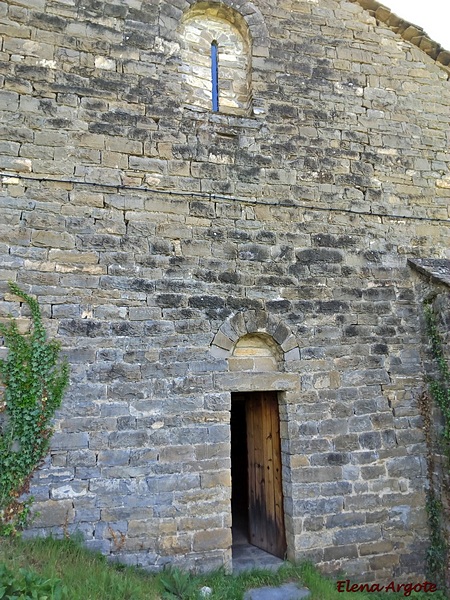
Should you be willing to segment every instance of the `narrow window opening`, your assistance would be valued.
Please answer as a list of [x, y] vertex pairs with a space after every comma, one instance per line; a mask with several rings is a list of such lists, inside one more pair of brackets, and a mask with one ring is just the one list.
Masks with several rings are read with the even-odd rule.
[[211, 67], [212, 89], [212, 109], [215, 113], [219, 111], [219, 90], [218, 67], [218, 46], [217, 41], [214, 40], [211, 44]]

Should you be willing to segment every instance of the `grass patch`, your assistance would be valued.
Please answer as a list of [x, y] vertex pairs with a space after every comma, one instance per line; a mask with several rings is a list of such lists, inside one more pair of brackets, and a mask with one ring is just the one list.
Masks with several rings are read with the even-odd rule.
[[24, 541], [17, 539], [4, 539], [0, 543], [0, 562], [5, 563], [8, 568], [12, 570], [24, 567], [34, 570], [45, 578], [60, 578], [68, 591], [68, 600], [157, 600], [161, 599], [159, 580], [146, 573], [130, 568], [124, 568], [120, 565], [109, 564], [103, 555], [85, 550], [77, 541], [69, 539], [59, 540], [49, 538]]
[[[208, 600], [242, 600], [247, 589], [268, 586], [277, 586], [287, 582], [295, 582], [310, 589], [310, 600], [395, 600], [406, 597], [403, 593], [352, 593], [338, 592], [336, 582], [323, 576], [310, 564], [294, 565], [287, 563], [277, 572], [257, 570], [233, 576], [221, 571], [193, 576], [170, 570], [156, 575], [147, 573], [143, 570], [108, 562], [101, 554], [88, 551], [75, 539], [56, 540], [51, 538], [28, 540], [4, 538], [0, 540], [0, 562], [13, 572], [23, 568], [31, 569], [45, 579], [60, 579], [67, 592], [63, 600], [194, 600], [200, 599], [199, 591], [204, 585], [213, 589]], [[445, 600], [445, 595], [441, 592], [430, 594], [413, 594], [407, 597], [417, 600]]]

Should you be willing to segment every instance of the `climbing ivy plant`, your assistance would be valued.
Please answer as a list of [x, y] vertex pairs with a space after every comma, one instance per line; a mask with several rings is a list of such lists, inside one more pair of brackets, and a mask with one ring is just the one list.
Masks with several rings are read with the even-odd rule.
[[427, 501], [426, 505], [430, 530], [430, 545], [427, 556], [427, 564], [429, 573], [440, 586], [446, 587], [446, 571], [448, 550], [445, 533], [444, 512], [444, 507], [437, 489], [433, 480], [436, 468], [433, 449], [434, 442], [437, 441], [437, 450], [444, 455], [445, 465], [442, 482], [442, 490], [445, 495], [450, 496], [448, 487], [450, 470], [450, 370], [445, 356], [442, 339], [439, 332], [437, 319], [430, 301], [424, 305], [426, 326], [430, 347], [436, 366], [436, 374], [428, 379], [429, 394], [440, 408], [443, 420], [443, 429], [441, 435], [437, 437], [433, 431], [430, 402], [426, 394], [421, 399], [422, 414], [424, 418], [424, 427], [428, 450], [428, 475], [430, 482], [430, 488], [427, 493]]
[[447, 452], [447, 457], [450, 446], [450, 371], [444, 353], [442, 339], [439, 332], [436, 317], [430, 302], [425, 305], [425, 315], [428, 335], [433, 356], [436, 362], [437, 368], [437, 376], [429, 381], [429, 387], [431, 395], [440, 408], [443, 416], [444, 425], [443, 434], [443, 438]]
[[6, 325], [0, 323], [0, 333], [8, 350], [7, 357], [0, 360], [0, 380], [4, 387], [2, 398], [0, 395], [0, 535], [13, 535], [26, 524], [33, 498], [20, 502], [20, 496], [27, 491], [32, 475], [47, 453], [53, 429], [51, 422], [55, 412], [61, 403], [64, 391], [68, 384], [68, 366], [66, 361], [58, 362], [60, 348], [59, 343], [53, 340], [48, 341], [46, 331], [43, 325], [40, 309], [37, 300], [24, 293], [15, 283], [9, 283], [10, 290], [27, 304], [31, 313], [32, 328], [30, 334], [21, 334], [14, 318]]

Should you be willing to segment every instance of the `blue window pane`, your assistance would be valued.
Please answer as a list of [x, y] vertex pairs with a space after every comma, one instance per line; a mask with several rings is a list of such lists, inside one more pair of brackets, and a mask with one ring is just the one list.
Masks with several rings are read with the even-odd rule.
[[219, 92], [218, 85], [219, 87], [218, 74], [218, 46], [216, 41], [213, 41], [211, 45], [211, 66], [212, 88], [212, 110], [216, 112], [219, 110]]

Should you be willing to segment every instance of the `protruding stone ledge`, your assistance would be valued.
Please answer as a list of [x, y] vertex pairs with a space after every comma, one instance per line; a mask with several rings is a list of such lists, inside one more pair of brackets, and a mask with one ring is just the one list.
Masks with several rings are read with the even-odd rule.
[[442, 283], [450, 287], [450, 260], [442, 259], [408, 259], [408, 264], [414, 269], [434, 282], [438, 283]]
[[219, 373], [214, 376], [213, 380], [215, 389], [221, 391], [229, 391], [233, 392], [246, 391], [286, 391], [298, 389], [299, 385], [299, 375], [277, 372], [236, 372], [232, 373]]

